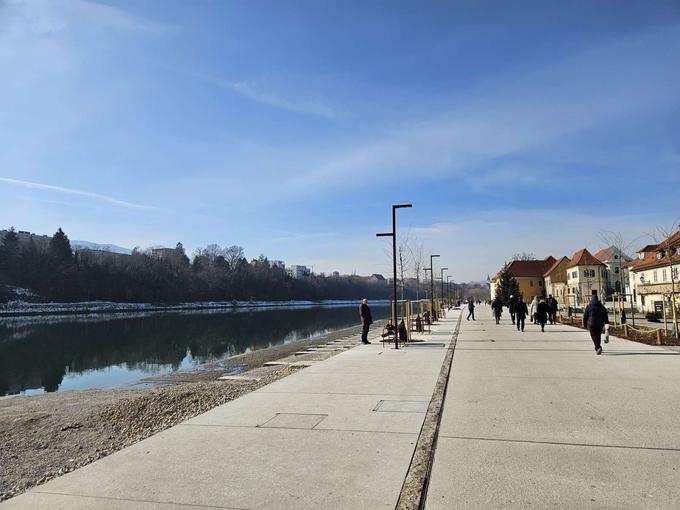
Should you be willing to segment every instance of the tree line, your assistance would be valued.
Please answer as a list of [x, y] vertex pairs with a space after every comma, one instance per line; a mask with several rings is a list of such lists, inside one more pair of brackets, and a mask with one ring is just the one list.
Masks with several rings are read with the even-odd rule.
[[[190, 260], [180, 242], [174, 249], [135, 249], [130, 256], [90, 250], [73, 251], [68, 237], [61, 228], [46, 242], [37, 242], [32, 236], [27, 240], [21, 240], [14, 228], [10, 228], [0, 243], [0, 284], [27, 288], [42, 298], [61, 302], [97, 300], [120, 302], [139, 302], [172, 303], [198, 301], [252, 300], [308, 300], [369, 298], [384, 299], [391, 297], [391, 288], [387, 281], [372, 281], [356, 276], [327, 277], [314, 275], [299, 279], [290, 277], [283, 268], [273, 266], [264, 255], [249, 262], [245, 257], [243, 248], [238, 246], [224, 247], [213, 244], [196, 251]], [[9, 291], [0, 285], [0, 300], [9, 298]]]

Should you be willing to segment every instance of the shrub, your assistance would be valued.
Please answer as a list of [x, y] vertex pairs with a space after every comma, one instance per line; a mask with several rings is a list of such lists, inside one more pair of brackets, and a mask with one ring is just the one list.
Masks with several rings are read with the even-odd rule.
[[664, 315], [660, 312], [647, 312], [646, 314], [646, 318], [648, 321], [655, 322], [660, 322], [663, 316]]

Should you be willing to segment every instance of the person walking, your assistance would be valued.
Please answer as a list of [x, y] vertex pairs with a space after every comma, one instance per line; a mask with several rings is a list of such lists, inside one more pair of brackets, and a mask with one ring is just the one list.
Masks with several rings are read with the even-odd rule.
[[548, 306], [545, 300], [542, 297], [536, 306], [536, 312], [535, 316], [536, 318], [536, 322], [540, 325], [542, 333], [544, 332], [544, 328], [548, 318]]
[[502, 313], [502, 310], [503, 306], [501, 301], [498, 297], [492, 302], [491, 306], [496, 322], [496, 324], [499, 324]]
[[468, 322], [469, 321], [471, 316], [473, 321], [475, 320], [474, 314], [475, 304], [473, 299], [469, 299], [468, 302], [468, 307], [469, 313], [467, 317]]
[[530, 315], [530, 320], [532, 323], [536, 322], [535, 319], [535, 315], [537, 310], [538, 302], [538, 298], [536, 295], [531, 302], [529, 307]]
[[608, 318], [608, 314], [606, 309], [599, 300], [596, 294], [592, 294], [591, 301], [586, 307], [583, 316], [583, 326], [588, 329], [593, 342], [596, 354], [600, 355], [602, 353], [601, 340], [601, 335], [605, 325], [609, 323]]
[[556, 324], [556, 317], [558, 309], [558, 303], [556, 299], [550, 294], [547, 301], [548, 308], [549, 318], [551, 324]]
[[527, 315], [528, 311], [527, 305], [523, 300], [522, 296], [520, 295], [515, 305], [515, 315], [517, 330], [523, 332], [525, 325], [525, 319]]
[[508, 306], [513, 326], [515, 323], [515, 307], [517, 303], [517, 298], [514, 297], [514, 295], [510, 295], [509, 302]]
[[362, 331], [361, 340], [363, 344], [371, 344], [368, 340], [368, 334], [370, 325], [373, 323], [370, 307], [368, 305], [368, 299], [364, 298], [360, 306], [360, 316], [363, 328], [362, 327]]

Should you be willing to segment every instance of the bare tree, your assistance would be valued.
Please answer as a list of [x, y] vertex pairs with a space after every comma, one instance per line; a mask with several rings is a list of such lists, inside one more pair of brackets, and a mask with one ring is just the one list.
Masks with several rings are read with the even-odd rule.
[[397, 258], [398, 268], [401, 284], [400, 298], [403, 302], [404, 297], [405, 279], [405, 273], [411, 261], [412, 253], [411, 245], [412, 241], [408, 234], [406, 234], [400, 237], [397, 252]]
[[629, 258], [628, 254], [636, 242], [640, 240], [644, 235], [639, 236], [627, 242], [621, 232], [617, 232], [605, 230], [601, 230], [598, 235], [607, 248], [613, 247], [616, 253], [618, 261], [619, 291], [620, 292], [625, 294], [625, 286], [623, 262], [627, 262], [627, 260], [622, 260]]
[[410, 245], [411, 251], [411, 263], [414, 271], [416, 282], [416, 300], [419, 300], [420, 286], [420, 275], [423, 270], [424, 264], [424, 242], [415, 238]]
[[[650, 235], [655, 241], [659, 245], [658, 250], [660, 250], [663, 259], [668, 262], [668, 267], [670, 274], [671, 286], [671, 305], [674, 330], [676, 338], [679, 336], [675, 286], [675, 275], [673, 269], [673, 257], [678, 253], [679, 247], [671, 245], [671, 239], [676, 233], [680, 232], [680, 227], [677, 231], [673, 229], [679, 223], [676, 221], [673, 226], [658, 226]], [[662, 299], [665, 301], [665, 297]]]
[[531, 252], [523, 252], [521, 253], [517, 253], [512, 256], [512, 260], [523, 261], [530, 261], [537, 260], [535, 254]]

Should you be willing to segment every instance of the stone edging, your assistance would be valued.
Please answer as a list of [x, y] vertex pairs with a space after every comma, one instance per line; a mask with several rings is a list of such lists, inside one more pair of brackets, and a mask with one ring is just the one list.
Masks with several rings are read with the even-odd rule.
[[434, 456], [441, 418], [443, 405], [446, 395], [450, 372], [462, 317], [462, 312], [459, 317], [448, 349], [437, 380], [416, 445], [414, 453], [402, 487], [395, 510], [414, 510], [424, 508]]

